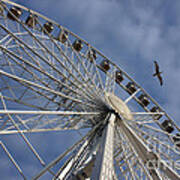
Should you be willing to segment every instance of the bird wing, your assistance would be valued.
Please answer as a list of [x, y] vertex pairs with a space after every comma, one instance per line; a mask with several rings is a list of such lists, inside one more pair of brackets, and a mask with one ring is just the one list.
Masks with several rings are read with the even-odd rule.
[[162, 75], [158, 75], [158, 79], [159, 79], [161, 87], [163, 84], [163, 80], [161, 76]]
[[159, 73], [159, 66], [157, 62], [158, 61], [154, 61], [156, 73]]

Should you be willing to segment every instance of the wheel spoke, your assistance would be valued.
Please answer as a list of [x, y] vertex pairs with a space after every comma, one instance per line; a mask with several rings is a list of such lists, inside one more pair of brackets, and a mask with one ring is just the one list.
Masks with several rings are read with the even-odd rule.
[[43, 178], [54, 179], [108, 179], [143, 180], [180, 179], [179, 161], [180, 147], [180, 129], [176, 123], [156, 101], [132, 78], [123, 69], [119, 67], [97, 49], [71, 31], [39, 13], [7, 0], [0, 0], [0, 148], [1, 153], [10, 160], [18, 173], [12, 172], [14, 178], [33, 179]]

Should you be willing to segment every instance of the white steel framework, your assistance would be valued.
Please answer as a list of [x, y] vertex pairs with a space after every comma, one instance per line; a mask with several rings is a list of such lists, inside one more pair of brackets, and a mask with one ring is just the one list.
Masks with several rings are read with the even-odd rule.
[[[3, 177], [10, 178], [10, 174], [6, 173], [10, 170], [16, 179], [44, 179], [101, 180], [107, 179], [111, 180], [167, 179], [180, 179], [180, 129], [175, 122], [156, 101], [123, 70], [95, 48], [78, 36], [66, 28], [34, 11], [8, 0], [0, 0], [0, 7], [0, 151], [2, 155], [1, 162], [5, 162], [9, 165], [0, 167]], [[53, 155], [54, 145], [56, 152], [55, 158]], [[55, 138], [50, 139], [50, 135]]]

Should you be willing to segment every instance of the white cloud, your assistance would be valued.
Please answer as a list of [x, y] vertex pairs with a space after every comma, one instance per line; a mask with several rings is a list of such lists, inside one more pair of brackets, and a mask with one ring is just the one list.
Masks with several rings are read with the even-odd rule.
[[[141, 1], [130, 0], [126, 1], [100, 0], [68, 0], [64, 1], [60, 0], [44, 0], [41, 2], [34, 0], [30, 1], [19, 1], [32, 8], [66, 26], [99, 49], [114, 60], [120, 65], [139, 82], [159, 102], [162, 103], [165, 108], [174, 118], [178, 120], [179, 114], [179, 108], [180, 100], [179, 96], [180, 88], [180, 65], [179, 60], [180, 36], [179, 29], [180, 31], [179, 11], [180, 1], [157, 1], [156, 0], [150, 1], [141, 0]], [[157, 83], [151, 76], [154, 58], [158, 61], [164, 73], [165, 86], [161, 88]]]
[[[166, 1], [168, 2], [154, 0], [152, 1], [140, 1], [130, 0], [125, 2], [112, 0], [62, 0], [47, 0], [39, 1], [35, 0], [27, 1], [26, 2], [21, 0], [22, 4], [24, 3], [31, 8], [53, 19], [59, 23], [62, 24], [92, 44], [105, 54], [109, 56], [127, 71], [138, 82], [155, 98], [176, 121], [180, 125], [180, 113], [179, 109], [180, 105], [180, 63], [179, 59], [180, 55], [180, 22], [179, 18], [180, 14], [179, 9], [180, 5], [180, 1]], [[165, 81], [165, 85], [160, 88], [158, 82], [152, 78], [153, 68], [153, 62], [154, 58], [158, 61], [163, 72], [163, 77]], [[65, 141], [64, 140], [59, 144], [59, 148]], [[48, 144], [44, 146], [48, 148]], [[58, 150], [53, 150], [57, 153]]]
[[[29, 1], [16, 1], [22, 3], [24, 3], [31, 8], [34, 9], [68, 27], [73, 31], [115, 60], [118, 59], [124, 59], [118, 62], [118, 65], [122, 64], [124, 69], [128, 71], [134, 78], [138, 77], [137, 81], [141, 83], [145, 88], [148, 87], [147, 91], [155, 95], [154, 98], [159, 100], [163, 99], [163, 104], [168, 104], [167, 111], [176, 119], [178, 119], [177, 112], [179, 111], [178, 106], [180, 103], [178, 91], [180, 93], [180, 64], [178, 58], [179, 58], [180, 38], [180, 23], [178, 19], [180, 13], [178, 8], [180, 5], [180, 1], [165, 1], [138, 1], [130, 0], [123, 2], [124, 1], [102, 0], [68, 0], [64, 1], [60, 0], [46, 0], [40, 1], [33, 0]], [[163, 88], [159, 88], [157, 82], [152, 79], [151, 74], [147, 74], [147, 72], [151, 72], [154, 58], [158, 60], [164, 73], [165, 84]], [[144, 75], [146, 73], [148, 81], [145, 82]], [[171, 113], [172, 111], [176, 113]]]

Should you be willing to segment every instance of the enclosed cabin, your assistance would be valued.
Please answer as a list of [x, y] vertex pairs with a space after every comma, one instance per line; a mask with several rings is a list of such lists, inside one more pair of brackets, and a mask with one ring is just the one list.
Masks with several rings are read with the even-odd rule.
[[36, 15], [30, 14], [26, 20], [25, 23], [28, 27], [33, 28], [36, 26], [38, 20], [37, 19], [38, 17]]
[[145, 94], [141, 94], [138, 98], [139, 99], [142, 106], [145, 107], [149, 105], [150, 103], [149, 99], [148, 98]]
[[80, 52], [83, 47], [82, 41], [78, 39], [76, 39], [73, 43], [73, 45], [72, 45], [74, 49], [78, 52]]
[[97, 56], [96, 51], [94, 49], [90, 49], [88, 52], [87, 57], [90, 61], [92, 63], [95, 59], [96, 61]]
[[61, 30], [58, 36], [58, 40], [62, 43], [65, 43], [67, 41], [68, 37], [68, 32], [64, 30]]
[[105, 72], [107, 72], [110, 68], [110, 64], [108, 60], [103, 60], [100, 65], [101, 69]]
[[126, 85], [127, 91], [130, 95], [136, 92], [136, 90], [137, 90], [134, 82], [130, 82]]
[[174, 141], [176, 146], [179, 148], [180, 148], [180, 133], [176, 133], [175, 137], [174, 135], [173, 137], [173, 141]]
[[120, 84], [124, 79], [121, 71], [119, 70], [117, 70], [115, 74], [115, 79], [116, 83]]
[[174, 128], [171, 122], [172, 121], [167, 120], [163, 120], [165, 121], [161, 124], [163, 129], [165, 129], [163, 130], [169, 133], [172, 133], [174, 130]]
[[[150, 112], [157, 113], [161, 112], [160, 108], [156, 106], [155, 106], [151, 108], [150, 111]], [[158, 120], [163, 116], [161, 114], [157, 114], [153, 116], [156, 120]]]
[[19, 18], [22, 14], [22, 10], [18, 7], [13, 6], [8, 12], [7, 17], [8, 18], [14, 21]]
[[42, 31], [46, 34], [50, 33], [49, 34], [53, 31], [54, 28], [52, 22], [46, 22], [43, 26]]

